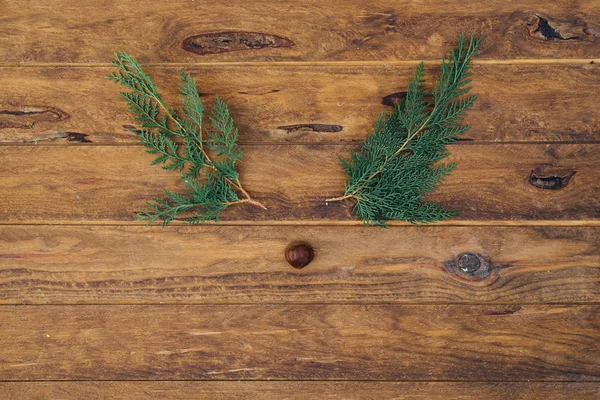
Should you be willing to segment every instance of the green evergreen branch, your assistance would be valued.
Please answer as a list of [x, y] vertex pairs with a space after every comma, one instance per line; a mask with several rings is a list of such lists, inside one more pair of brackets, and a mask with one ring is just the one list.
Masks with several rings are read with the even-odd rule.
[[445, 145], [455, 142], [458, 136], [470, 128], [461, 123], [477, 96], [461, 97], [470, 91], [470, 60], [478, 48], [479, 40], [472, 36], [468, 42], [462, 34], [456, 48], [452, 50], [447, 60], [442, 60], [441, 73], [432, 93], [433, 105], [426, 100], [423, 63], [419, 64], [409, 81], [406, 98], [400, 102], [391, 114], [382, 113], [375, 125], [374, 133], [366, 137], [360, 153], [351, 152], [349, 160], [341, 160], [342, 166], [348, 177], [343, 196], [327, 199], [326, 202], [355, 199], [354, 212], [365, 224], [385, 227], [385, 221], [399, 219], [408, 221], [415, 224], [435, 222], [449, 218], [455, 214], [436, 204], [423, 201], [423, 197], [432, 191], [454, 168], [455, 164], [432, 165], [448, 155]]
[[[180, 96], [182, 100], [182, 115], [167, 107], [158, 92], [157, 87], [135, 59], [124, 52], [115, 53], [115, 60], [113, 64], [120, 70], [106, 77], [128, 88], [127, 92], [120, 93], [131, 111], [143, 127], [139, 130], [132, 130], [138, 137], [141, 144], [145, 146], [147, 152], [156, 156], [152, 164], [163, 164], [163, 168], [180, 172], [186, 190], [183, 194], [165, 190], [166, 199], [153, 199], [137, 214], [139, 219], [151, 224], [158, 220], [162, 221], [163, 226], [174, 220], [180, 213], [189, 212], [194, 213], [185, 220], [192, 223], [218, 220], [220, 212], [230, 205], [248, 203], [266, 209], [262, 204], [252, 199], [248, 193], [242, 186], [234, 164], [241, 160], [242, 152], [237, 146], [238, 133], [225, 102], [217, 97], [216, 103], [211, 120], [217, 131], [208, 135], [211, 142], [205, 143], [202, 132], [203, 105], [196, 87], [196, 81], [182, 70], [180, 72]], [[215, 152], [215, 160], [211, 158], [206, 148]]]

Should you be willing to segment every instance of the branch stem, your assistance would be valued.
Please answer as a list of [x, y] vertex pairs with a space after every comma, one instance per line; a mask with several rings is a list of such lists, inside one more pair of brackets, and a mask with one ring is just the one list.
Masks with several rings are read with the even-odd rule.
[[339, 197], [331, 198], [325, 200], [326, 203], [331, 202], [343, 201], [343, 200], [354, 197], [354, 195], [350, 194], [342, 196]]
[[247, 198], [233, 202], [222, 203], [224, 204], [231, 205], [243, 203], [247, 203], [261, 208], [265, 210], [267, 210], [267, 209], [263, 204], [248, 197]]

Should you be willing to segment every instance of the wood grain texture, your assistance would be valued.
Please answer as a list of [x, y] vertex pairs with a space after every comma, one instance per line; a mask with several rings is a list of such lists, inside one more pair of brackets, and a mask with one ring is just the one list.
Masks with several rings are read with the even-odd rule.
[[0, 365], [0, 380], [235, 380], [239, 379], [352, 380], [504, 381], [554, 380], [569, 381], [600, 381], [600, 306], [417, 306], [363, 305], [133, 306], [35, 306], [0, 306], [0, 346], [3, 350]]
[[[600, 228], [538, 227], [396, 227], [386, 230], [358, 227], [158, 227], [96, 227], [0, 226], [0, 304], [148, 303], [363, 303], [386, 302], [411, 303], [494, 303], [506, 304], [541, 303], [587, 303], [600, 301]], [[299, 241], [310, 243], [317, 253], [314, 261], [302, 270], [295, 270], [284, 260], [286, 246]], [[479, 269], [470, 274], [460, 269], [465, 253], [474, 254], [480, 261]]]
[[0, 383], [0, 396], [7, 400], [86, 399], [90, 400], [121, 399], [141, 400], [148, 399], [181, 400], [195, 399], [202, 400], [303, 400], [309, 398], [336, 400], [445, 400], [451, 399], [474, 400], [537, 400], [541, 398], [552, 400], [590, 400], [600, 396], [600, 387], [598, 383], [555, 382], [551, 383], [521, 382], [482, 383], [416, 382], [251, 382], [247, 381], [229, 382], [215, 382], [27, 382], [8, 382]]
[[[0, 221], [4, 223], [133, 222], [137, 211], [151, 198], [161, 196], [164, 188], [178, 189], [182, 182], [177, 174], [149, 164], [153, 158], [139, 146], [97, 146], [67, 147], [1, 146], [0, 185], [3, 189], [0, 193]], [[462, 214], [451, 222], [500, 220], [511, 221], [536, 220], [568, 221], [572, 220], [597, 221], [600, 217], [598, 202], [600, 190], [600, 145], [478, 145], [452, 146], [449, 161], [458, 161], [458, 167], [430, 198]], [[338, 157], [347, 156], [350, 146], [281, 146], [246, 146], [241, 171], [244, 187], [257, 199], [268, 207], [267, 211], [251, 206], [241, 205], [229, 207], [222, 215], [224, 221], [285, 221], [298, 224], [309, 222], [328, 223], [344, 220], [359, 223], [351, 214], [351, 203], [325, 203], [324, 199], [342, 193], [345, 176], [339, 164]], [[570, 177], [564, 189], [550, 190], [560, 177]]]
[[[583, 58], [598, 57], [600, 42], [600, 7], [596, 1], [587, 0], [574, 3], [567, 0], [544, 2], [530, 0], [517, 2], [493, 1], [434, 1], [384, 0], [366, 1], [338, 0], [326, 2], [316, 0], [304, 1], [300, 4], [268, 0], [235, 0], [225, 3], [214, 0], [183, 1], [146, 1], [142, 8], [138, 2], [131, 0], [122, 1], [62, 0], [48, 4], [24, 0], [10, 1], [1, 2], [3, 13], [0, 22], [0, 62], [8, 63], [27, 62], [107, 62], [114, 51], [127, 50], [146, 62], [269, 61], [358, 60], [395, 60], [438, 59], [461, 32], [476, 32], [484, 37], [479, 58], [488, 59], [527, 58]], [[184, 41], [190, 45], [184, 51]]]
[[[307, 66], [196, 66], [185, 68], [197, 78], [206, 103], [211, 104], [216, 92], [228, 102], [239, 126], [241, 143], [333, 143], [361, 141], [370, 132], [379, 113], [394, 104], [394, 99], [405, 90], [407, 81], [415, 66], [371, 66], [367, 65], [331, 66]], [[600, 81], [599, 64], [581, 65], [474, 65], [473, 92], [479, 96], [467, 119], [472, 128], [463, 136], [464, 140], [480, 142], [530, 141], [600, 141], [600, 108], [594, 106]], [[115, 70], [107, 67], [88, 68], [80, 67], [0, 68], [0, 143], [72, 144], [90, 142], [96, 144], [137, 143], [137, 138], [125, 128], [136, 124], [118, 93], [118, 85], [102, 78]], [[180, 104], [177, 94], [178, 76], [176, 67], [147, 67], [167, 101], [174, 105]], [[427, 65], [430, 86], [438, 74], [437, 66]]]
[[[600, 3], [596, 1], [521, 1], [350, 0], [286, 2], [271, 0], [122, 1], [60, 0], [53, 2], [0, 0], [0, 281], [0, 399], [74, 398], [256, 399], [592, 399], [600, 396], [600, 108], [596, 107], [600, 45]], [[370, 132], [377, 115], [401, 97], [417, 61], [425, 60], [431, 83], [438, 72], [437, 63], [462, 32], [476, 32], [483, 40], [474, 66], [473, 91], [480, 96], [467, 121], [474, 127], [450, 150], [459, 167], [430, 199], [462, 213], [447, 226], [395, 226], [387, 231], [361, 227], [351, 214], [351, 203], [324, 204], [325, 198], [342, 194], [344, 178], [338, 162]], [[180, 188], [178, 175], [155, 167], [129, 131], [134, 120], [118, 96], [116, 85], [103, 79], [116, 50], [126, 50], [146, 65], [168, 102], [177, 103], [177, 67], [182, 66], [196, 77], [203, 97], [210, 106], [217, 91], [229, 103], [240, 127], [245, 156], [240, 172], [246, 188], [270, 210], [234, 206], [223, 214], [223, 225], [140, 227], [133, 214], [163, 188]], [[311, 242], [317, 253], [313, 263], [301, 270], [292, 269], [284, 260], [284, 248], [297, 241]], [[477, 224], [567, 224], [599, 226], [481, 226]]]

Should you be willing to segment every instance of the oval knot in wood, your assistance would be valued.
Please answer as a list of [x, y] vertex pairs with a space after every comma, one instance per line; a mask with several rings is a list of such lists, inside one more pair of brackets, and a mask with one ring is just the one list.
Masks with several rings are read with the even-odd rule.
[[199, 55], [216, 54], [227, 52], [262, 49], [267, 48], [279, 48], [290, 47], [294, 45], [292, 41], [286, 38], [270, 34], [251, 32], [218, 32], [214, 33], [208, 33], [191, 36], [183, 40], [182, 47], [185, 50]]
[[558, 190], [562, 189], [567, 186], [570, 180], [576, 173], [576, 171], [573, 171], [567, 174], [562, 176], [554, 175], [540, 176], [534, 171], [532, 171], [529, 177], [529, 181], [530, 185], [540, 189], [551, 190]]
[[453, 279], [457, 279], [463, 282], [487, 282], [487, 284], [491, 284], [494, 280], [498, 278], [498, 272], [503, 269], [511, 267], [509, 265], [492, 265], [489, 258], [481, 254], [466, 252], [458, 255], [456, 258], [450, 259], [444, 262], [444, 271], [449, 274]]
[[314, 251], [312, 247], [308, 244], [304, 243], [300, 243], [289, 246], [286, 250], [285, 257], [288, 263], [293, 267], [299, 269], [303, 268], [309, 264], [313, 260], [314, 256]]
[[459, 256], [457, 260], [457, 264], [460, 270], [468, 274], [472, 274], [476, 272], [481, 266], [481, 262], [480, 258], [476, 255], [472, 253], [464, 253]]
[[66, 120], [70, 118], [69, 114], [57, 108], [44, 106], [22, 106], [20, 107], [3, 107], [0, 111], [0, 129], [7, 128], [29, 129], [33, 129], [36, 124], [40, 122], [54, 122]]

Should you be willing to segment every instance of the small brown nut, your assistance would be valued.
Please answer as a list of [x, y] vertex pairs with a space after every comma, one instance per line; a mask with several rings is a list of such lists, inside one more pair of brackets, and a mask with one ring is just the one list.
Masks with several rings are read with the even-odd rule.
[[314, 256], [314, 251], [312, 247], [308, 244], [304, 243], [297, 243], [299, 244], [294, 244], [287, 248], [285, 255], [287, 262], [293, 267], [299, 269], [303, 268], [309, 264], [313, 260]]

